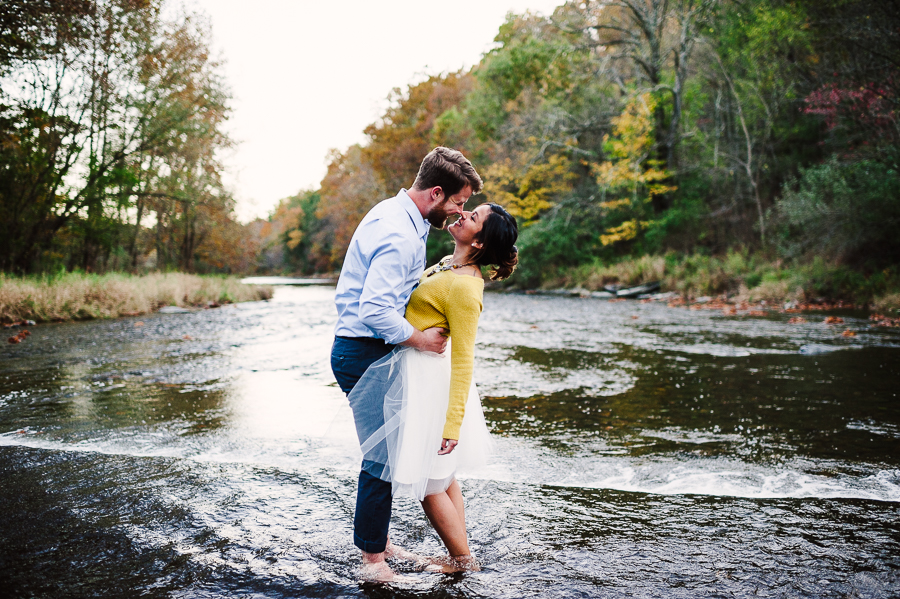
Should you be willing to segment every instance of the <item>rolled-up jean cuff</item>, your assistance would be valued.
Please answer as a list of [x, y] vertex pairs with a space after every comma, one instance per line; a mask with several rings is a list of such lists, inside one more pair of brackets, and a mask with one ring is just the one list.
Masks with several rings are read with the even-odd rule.
[[359, 486], [357, 495], [356, 512], [354, 518], [354, 544], [367, 553], [380, 553], [384, 551], [388, 540], [391, 513], [392, 493], [392, 485], [361, 469], [359, 477]]
[[367, 553], [383, 553], [386, 549], [387, 541], [373, 542], [364, 540], [355, 533], [354, 534], [354, 543], [358, 548]]

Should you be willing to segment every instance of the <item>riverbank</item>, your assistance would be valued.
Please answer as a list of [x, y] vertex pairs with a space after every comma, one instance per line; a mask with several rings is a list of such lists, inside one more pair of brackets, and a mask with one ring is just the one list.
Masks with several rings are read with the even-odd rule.
[[120, 273], [97, 275], [74, 272], [55, 276], [28, 276], [22, 277], [0, 274], [0, 323], [10, 323], [31, 320], [39, 322], [78, 320], [139, 315], [155, 311], [167, 305], [183, 308], [216, 307], [223, 304], [270, 299], [273, 293], [272, 286], [245, 285], [236, 277], [216, 275], [195, 275], [179, 273], [155, 273], [140, 276]]
[[707, 297], [734, 304], [756, 304], [762, 302], [769, 304], [851, 304], [882, 312], [900, 312], [900, 269], [891, 268], [871, 273], [865, 273], [818, 259], [805, 263], [791, 263], [748, 252], [731, 251], [724, 256], [688, 255], [671, 253], [660, 256], [644, 256], [611, 264], [594, 263], [565, 270], [545, 278], [540, 288], [598, 291], [609, 285], [633, 286], [652, 281], [660, 281], [662, 292], [674, 292], [684, 299]]

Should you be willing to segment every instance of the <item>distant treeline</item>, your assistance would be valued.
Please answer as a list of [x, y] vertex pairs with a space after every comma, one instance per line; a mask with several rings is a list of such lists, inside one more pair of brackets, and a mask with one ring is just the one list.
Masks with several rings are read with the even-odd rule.
[[80, 269], [95, 271], [149, 268], [212, 271], [242, 271], [255, 264], [257, 250], [247, 229], [233, 220], [233, 199], [221, 182], [217, 152], [232, 143], [221, 128], [228, 115], [229, 92], [217, 62], [211, 57], [209, 27], [202, 16], [162, 5], [164, 0], [13, 0], [0, 7], [0, 271], [23, 273]]
[[[496, 45], [472, 70], [431, 76], [393, 94], [386, 114], [366, 129], [367, 143], [331, 153], [328, 171], [319, 188], [283, 200], [266, 224], [271, 241], [263, 266], [311, 273], [338, 270], [354, 228], [371, 205], [413, 182], [420, 159], [436, 144], [458, 148], [470, 157], [485, 179], [485, 193], [473, 201], [497, 201], [519, 218], [521, 267], [512, 283], [535, 287], [566, 270], [669, 252], [722, 255], [735, 246], [777, 260], [810, 260], [812, 256], [900, 283], [900, 111], [900, 7], [892, 0], [624, 0], [569, 2], [548, 17], [510, 14], [495, 39]], [[448, 236], [434, 233], [428, 242], [431, 261], [447, 250]]]

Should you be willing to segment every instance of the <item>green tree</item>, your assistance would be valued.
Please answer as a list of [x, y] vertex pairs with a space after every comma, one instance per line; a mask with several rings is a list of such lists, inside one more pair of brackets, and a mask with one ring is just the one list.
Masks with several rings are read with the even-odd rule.
[[[195, 254], [205, 234], [201, 222], [215, 214], [214, 220], [231, 219], [232, 201], [222, 189], [214, 152], [230, 143], [221, 128], [227, 113], [228, 93], [218, 73], [220, 66], [209, 58], [209, 30], [199, 15], [178, 12], [171, 21], [163, 18], [162, 1], [107, 0], [89, 3], [69, 1], [51, 5], [13, 3], [15, 18], [27, 24], [22, 43], [5, 53], [0, 82], [0, 168], [3, 174], [0, 199], [0, 269], [24, 272], [62, 265], [90, 269], [135, 267], [142, 239], [142, 220], [148, 212], [155, 212], [159, 266], [193, 269]], [[1, 12], [3, 23], [16, 20]]]

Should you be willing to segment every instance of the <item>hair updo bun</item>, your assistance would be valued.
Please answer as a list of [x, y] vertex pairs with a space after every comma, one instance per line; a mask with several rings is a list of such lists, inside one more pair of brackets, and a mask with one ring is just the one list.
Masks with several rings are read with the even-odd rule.
[[491, 211], [483, 223], [481, 231], [476, 235], [477, 241], [483, 246], [473, 258], [474, 262], [480, 266], [494, 266], [490, 275], [490, 280], [502, 280], [508, 278], [514, 271], [518, 262], [518, 253], [515, 243], [517, 241], [518, 231], [516, 219], [502, 207], [494, 203], [487, 203]]

